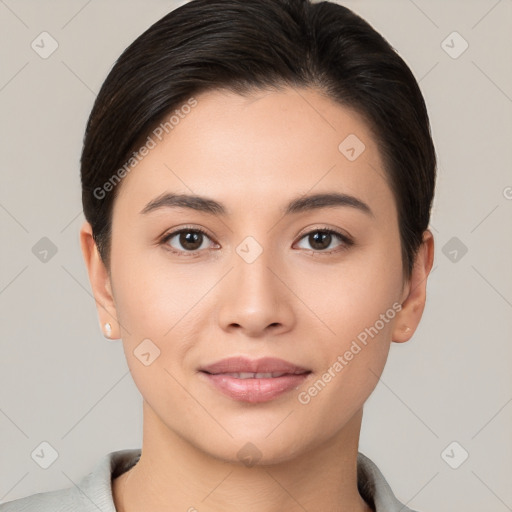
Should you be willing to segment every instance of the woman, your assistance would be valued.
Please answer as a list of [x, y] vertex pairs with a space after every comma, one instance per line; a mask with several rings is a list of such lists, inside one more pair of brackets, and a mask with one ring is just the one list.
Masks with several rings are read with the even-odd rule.
[[383, 370], [391, 343], [410, 340], [424, 312], [427, 279], [433, 263], [433, 237], [428, 227], [435, 183], [436, 161], [424, 99], [410, 70], [382, 36], [350, 10], [330, 2], [311, 3], [307, 0], [193, 0], [160, 19], [125, 50], [102, 85], [87, 125], [81, 163], [83, 203], [86, 220], [80, 231], [81, 245], [105, 337], [122, 340], [130, 371], [143, 397], [143, 449], [108, 453], [76, 488], [41, 493], [1, 505], [1, 512], [34, 510], [105, 511], [295, 511], [344, 510], [355, 512], [410, 510], [394, 494], [376, 465], [358, 450], [363, 407]]

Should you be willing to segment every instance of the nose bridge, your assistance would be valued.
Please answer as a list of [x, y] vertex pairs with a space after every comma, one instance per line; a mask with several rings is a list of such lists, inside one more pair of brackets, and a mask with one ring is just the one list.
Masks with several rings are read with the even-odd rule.
[[265, 300], [267, 304], [270, 302], [276, 302], [276, 294], [280, 294], [278, 288], [279, 284], [275, 276], [273, 267], [277, 265], [274, 251], [268, 246], [268, 241], [264, 245], [259, 243], [254, 237], [250, 236], [243, 240], [236, 249], [236, 255], [234, 259], [234, 278], [237, 284], [236, 289], [236, 294], [239, 301], [243, 301], [248, 304], [254, 302], [255, 307], [260, 301]]
[[276, 251], [265, 246], [272, 237], [264, 237], [265, 241], [261, 243], [254, 237], [246, 237], [235, 249], [233, 256], [233, 268], [230, 279], [230, 284], [223, 290], [219, 308], [219, 319], [223, 328], [227, 328], [231, 325], [237, 325], [248, 333], [254, 335], [265, 330], [270, 325], [285, 325], [291, 322], [291, 311], [289, 302], [287, 298], [286, 288], [276, 274], [280, 273], [280, 265], [275, 256]]

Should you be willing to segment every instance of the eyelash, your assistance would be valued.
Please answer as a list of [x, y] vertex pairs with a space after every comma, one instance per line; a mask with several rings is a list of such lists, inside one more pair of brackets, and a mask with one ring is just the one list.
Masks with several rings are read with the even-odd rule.
[[[185, 232], [191, 232], [200, 233], [210, 239], [211, 239], [207, 232], [200, 228], [196, 227], [187, 226], [167, 234], [160, 240], [160, 244], [165, 246], [165, 249], [181, 257], [196, 257], [200, 256], [200, 250], [192, 251], [176, 250], [166, 243], [175, 236]], [[299, 241], [314, 233], [323, 233], [335, 235], [343, 243], [337, 248], [329, 251], [325, 250], [308, 249], [315, 254], [326, 255], [347, 250], [350, 246], [354, 245], [354, 241], [345, 235], [337, 231], [330, 228], [316, 228], [301, 235]]]

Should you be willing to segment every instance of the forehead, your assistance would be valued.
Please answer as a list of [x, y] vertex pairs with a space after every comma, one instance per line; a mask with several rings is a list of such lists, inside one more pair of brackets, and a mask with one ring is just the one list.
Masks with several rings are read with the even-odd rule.
[[331, 190], [354, 195], [369, 203], [380, 203], [381, 208], [394, 208], [393, 200], [376, 143], [369, 128], [357, 113], [332, 101], [321, 93], [311, 89], [287, 88], [279, 92], [259, 91], [244, 96], [228, 91], [215, 90], [196, 96], [186, 109], [178, 107], [163, 120], [162, 124], [150, 133], [147, 141], [152, 147], [123, 179], [117, 201], [129, 208], [138, 208], [139, 212], [149, 200], [166, 191], [210, 196], [237, 209], [267, 209], [272, 205], [280, 206], [288, 196]]

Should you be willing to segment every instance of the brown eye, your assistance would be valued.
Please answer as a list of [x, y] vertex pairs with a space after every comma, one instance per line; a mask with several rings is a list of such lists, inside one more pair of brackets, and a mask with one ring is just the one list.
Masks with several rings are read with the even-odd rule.
[[308, 235], [308, 239], [312, 247], [317, 250], [322, 250], [328, 248], [332, 240], [332, 233], [322, 232], [319, 231]]
[[203, 236], [202, 233], [188, 231], [184, 231], [180, 233], [179, 232], [179, 236], [178, 240], [182, 247], [188, 250], [195, 250], [199, 249], [202, 243]]
[[173, 252], [182, 254], [187, 252], [192, 253], [196, 252], [202, 249], [203, 242], [207, 239], [209, 239], [208, 235], [203, 230], [196, 228], [184, 228], [168, 234], [162, 239], [161, 243], [167, 245], [169, 249]]
[[[345, 249], [354, 244], [352, 240], [346, 236], [332, 229], [317, 229], [306, 234], [300, 239], [302, 240], [306, 239], [308, 242], [312, 250], [319, 252], [323, 252], [327, 254], [340, 250]], [[332, 242], [336, 239], [339, 241], [338, 245], [333, 248], [331, 246]], [[330, 248], [333, 250], [326, 250]]]

